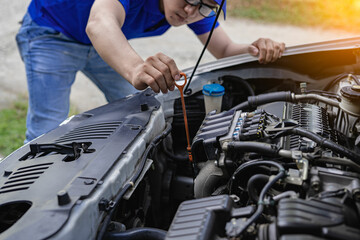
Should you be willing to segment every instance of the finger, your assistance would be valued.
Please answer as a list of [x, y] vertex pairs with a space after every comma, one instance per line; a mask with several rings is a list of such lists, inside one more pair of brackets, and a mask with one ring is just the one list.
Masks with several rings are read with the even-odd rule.
[[142, 81], [148, 86], [150, 86], [153, 91], [157, 93], [161, 92], [160, 91], [160, 89], [157, 83], [153, 77], [145, 73], [143, 74], [146, 75], [142, 77]]
[[285, 50], [285, 43], [281, 43], [281, 47], [280, 58], [281, 58]]
[[274, 51], [273, 56], [271, 62], [272, 62], [276, 61], [279, 57], [280, 58], [281, 49], [281, 45], [279, 43], [275, 43], [274, 46]]
[[265, 63], [268, 63], [272, 61], [274, 53], [274, 48], [273, 41], [271, 40], [267, 40], [266, 43], [266, 50]]
[[[148, 87], [150, 82], [149, 78], [152, 78], [145, 72], [146, 66], [144, 63], [135, 67], [133, 71], [134, 71], [134, 77], [130, 80], [131, 83], [136, 89], [141, 90], [142, 90]], [[155, 88], [154, 90], [156, 90]]]
[[171, 89], [172, 85], [174, 85], [174, 81], [169, 68], [164, 62], [162, 62], [160, 58], [156, 56], [153, 56], [146, 60], [146, 61], [150, 63], [151, 67], [152, 67], [157, 71], [151, 70], [149, 70], [149, 74], [151, 74], [157, 82], [160, 88], [163, 93], [167, 93], [167, 89]]
[[159, 73], [150, 63], [145, 61], [141, 68], [141, 73], [138, 75], [137, 80], [138, 78], [137, 82], [143, 83], [152, 88], [154, 92], [159, 93], [160, 91], [160, 87], [156, 78], [161, 78], [160, 74]]
[[166, 78], [172, 78], [170, 72], [170, 71], [166, 65], [156, 56], [151, 56], [145, 60], [146, 68], [146, 73], [150, 75], [156, 82], [160, 89], [162, 93], [167, 93], [168, 91], [167, 81]]
[[167, 88], [172, 91], [174, 90], [175, 86], [174, 84], [175, 80], [173, 75], [171, 71], [171, 66], [170, 66], [174, 61], [170, 58], [165, 55], [160, 53], [160, 54], [155, 55], [158, 57], [158, 60], [155, 65], [158, 70], [163, 73], [163, 74]]
[[161, 53], [157, 54], [157, 55], [162, 62], [167, 66], [170, 71], [170, 74], [171, 78], [166, 78], [167, 84], [167, 85], [171, 91], [174, 90], [175, 86], [174, 85], [174, 81], [176, 81], [180, 79], [180, 71], [177, 66], [174, 60], [171, 58]]
[[[166, 93], [168, 92], [168, 88], [166, 82], [166, 81], [163, 74], [157, 69], [153, 67], [151, 67], [145, 72], [148, 73], [150, 75], [160, 89], [162, 93]], [[152, 84], [154, 84], [153, 82]]]
[[258, 59], [260, 63], [265, 63], [266, 59], [266, 46], [265, 41], [258, 41], [257, 44], [257, 46], [259, 50], [259, 57]]

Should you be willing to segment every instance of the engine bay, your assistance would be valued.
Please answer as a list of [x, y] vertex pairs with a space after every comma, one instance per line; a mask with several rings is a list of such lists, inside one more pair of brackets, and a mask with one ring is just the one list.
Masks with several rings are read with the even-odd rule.
[[[189, 160], [183, 115], [179, 92], [175, 91], [166, 95], [153, 93], [150, 89], [70, 118], [56, 129], [23, 146], [0, 162], [3, 175], [0, 181], [0, 239], [28, 239], [29, 234], [34, 239], [220, 239], [280, 239], [285, 240], [360, 239], [360, 82], [356, 55], [351, 59], [340, 57], [330, 61], [328, 55], [347, 56], [343, 51], [330, 51], [318, 57], [311, 52], [303, 55], [302, 66], [297, 66], [296, 54], [266, 67], [253, 62], [218, 66], [202, 72], [193, 82], [185, 98], [191, 144], [192, 159]], [[204, 97], [201, 91], [204, 84], [220, 83], [225, 89], [221, 110], [205, 113]], [[291, 66], [309, 70], [305, 72], [292, 70]], [[317, 63], [312, 69], [310, 59]]]
[[[343, 103], [350, 89], [355, 94], [351, 101], [354, 105], [357, 85], [343, 86], [339, 94], [334, 94], [308, 91], [303, 83], [301, 88], [298, 95], [288, 92], [277, 92], [249, 97], [247, 101], [219, 114], [213, 113], [206, 115], [192, 142], [192, 151], [195, 163], [194, 200], [189, 200], [181, 204], [167, 234], [167, 239], [238, 239], [356, 239], [360, 236], [359, 225], [359, 181], [358, 116], [353, 110], [360, 105], [353, 106], [352, 110], [343, 108], [338, 99]], [[193, 238], [189, 238], [189, 232], [195, 233]], [[203, 215], [195, 214], [200, 208]], [[343, 79], [349, 82], [350, 75]]]

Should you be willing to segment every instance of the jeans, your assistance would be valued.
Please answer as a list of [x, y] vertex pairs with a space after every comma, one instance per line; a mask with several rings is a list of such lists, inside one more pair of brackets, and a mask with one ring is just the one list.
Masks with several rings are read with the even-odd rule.
[[108, 102], [122, 98], [137, 91], [132, 85], [116, 72], [106, 63], [101, 58], [96, 51], [93, 46], [82, 44], [51, 28], [40, 26], [33, 22], [28, 12], [23, 19], [23, 23], [16, 37], [19, 51], [22, 59], [25, 65], [29, 96], [29, 102], [26, 127], [27, 127], [25, 143], [55, 128], [68, 117], [70, 101], [69, 99], [71, 87], [74, 82], [77, 71], [83, 72], [104, 94]]

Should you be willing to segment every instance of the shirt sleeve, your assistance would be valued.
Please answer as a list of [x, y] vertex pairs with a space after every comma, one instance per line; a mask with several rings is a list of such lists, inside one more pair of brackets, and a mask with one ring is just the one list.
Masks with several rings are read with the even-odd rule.
[[[207, 18], [203, 18], [202, 20], [189, 24], [188, 25], [188, 26], [196, 35], [200, 35], [205, 33], [210, 32], [212, 26], [214, 22], [216, 17], [215, 16], [213, 17]], [[216, 22], [215, 28], [216, 28], [220, 25], [219, 22]]]
[[129, 4], [130, 0], [119, 0], [119, 2], [123, 5], [126, 15], [128, 13], [130, 2]]

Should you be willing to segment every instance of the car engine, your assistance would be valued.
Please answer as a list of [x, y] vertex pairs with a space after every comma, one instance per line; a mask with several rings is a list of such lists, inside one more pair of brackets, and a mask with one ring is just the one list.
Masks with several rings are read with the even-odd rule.
[[[166, 239], [219, 239], [223, 237], [233, 239], [355, 239], [360, 237], [359, 224], [359, 163], [358, 138], [359, 102], [358, 84], [341, 88], [340, 95], [307, 93], [306, 84], [302, 84], [302, 94], [296, 95], [289, 92], [278, 92], [254, 96], [228, 111], [207, 114], [193, 140], [192, 151], [195, 162], [194, 200], [190, 200], [181, 204], [169, 229]], [[344, 107], [347, 100], [356, 105]]]
[[[3, 160], [0, 164], [3, 174], [0, 180], [0, 239], [44, 239], [209, 239], [279, 239], [283, 240], [360, 239], [360, 82], [356, 73], [349, 71], [351, 64], [338, 65], [317, 81], [309, 80], [310, 73], [295, 81], [288, 65], [291, 59], [285, 59], [274, 65], [263, 68], [254, 63], [211, 70], [199, 75], [185, 99], [189, 125], [192, 159], [188, 155], [183, 116], [179, 93], [175, 91], [166, 95], [156, 94], [149, 89], [126, 98], [72, 117], [56, 129], [23, 146]], [[221, 112], [211, 111], [206, 114], [201, 89], [204, 84], [215, 82], [225, 87]]]

